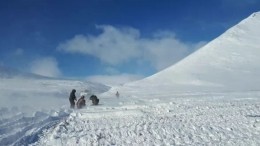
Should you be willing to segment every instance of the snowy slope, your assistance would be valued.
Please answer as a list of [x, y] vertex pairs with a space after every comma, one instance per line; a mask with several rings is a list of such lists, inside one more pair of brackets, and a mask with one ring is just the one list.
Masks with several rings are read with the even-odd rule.
[[[260, 41], [257, 37], [259, 33], [260, 13], [255, 13], [214, 40], [204, 47], [175, 65], [141, 81], [130, 83], [124, 86], [109, 88], [103, 85], [74, 80], [37, 79], [5, 78], [0, 79], [0, 145], [60, 146], [111, 145], [121, 146], [140, 145], [144, 146], [159, 145], [171, 146], [176, 145], [249, 145], [260, 145], [260, 91], [258, 91], [259, 81], [257, 77], [259, 70], [259, 50], [257, 45]], [[99, 106], [93, 106], [87, 99], [87, 106], [82, 109], [69, 109], [68, 95], [72, 88], [77, 89], [77, 97], [88, 88], [101, 100]], [[119, 91], [120, 97], [115, 97], [116, 91]]]
[[202, 91], [213, 90], [217, 91], [230, 90], [260, 90], [260, 80], [259, 76], [260, 72], [260, 28], [259, 30], [260, 22], [260, 12], [258, 12], [253, 14], [221, 35], [197, 51], [178, 63], [156, 74], [137, 82], [131, 83], [125, 86], [136, 86], [139, 88], [150, 86], [151, 90], [155, 86], [160, 87], [161, 92], [162, 91], [169, 88], [174, 91], [195, 91], [193, 90]]

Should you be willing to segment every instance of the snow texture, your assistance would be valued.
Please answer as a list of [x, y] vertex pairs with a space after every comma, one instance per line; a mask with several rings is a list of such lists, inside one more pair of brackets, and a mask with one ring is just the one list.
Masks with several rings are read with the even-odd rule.
[[[15, 77], [7, 73], [1, 73], [4, 77], [0, 78], [0, 145], [9, 145], [20, 146], [25, 145], [38, 146], [74, 146], [97, 145], [140, 145], [144, 146], [159, 145], [235, 145], [260, 145], [260, 80], [258, 76], [260, 72], [260, 37], [259, 39], [260, 13], [256, 12], [193, 54], [174, 65], [152, 76], [139, 81], [120, 86], [110, 88], [103, 85], [83, 81], [40, 78], [27, 78]], [[94, 107], [88, 99], [87, 106], [82, 109], [69, 109], [68, 95], [72, 89], [77, 89], [76, 96], [95, 94], [100, 100], [100, 104]], [[119, 96], [115, 95], [118, 90]]]

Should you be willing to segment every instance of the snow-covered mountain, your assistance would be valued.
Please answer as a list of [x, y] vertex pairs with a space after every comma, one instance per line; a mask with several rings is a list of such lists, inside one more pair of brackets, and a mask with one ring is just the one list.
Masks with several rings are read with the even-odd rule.
[[162, 71], [142, 80], [125, 85], [125, 88], [130, 87], [138, 87], [135, 89], [140, 89], [150, 87], [151, 91], [155, 86], [160, 91], [165, 91], [169, 89], [173, 91], [192, 91], [196, 90], [199, 91], [212, 90], [216, 91], [233, 90], [260, 90], [260, 80], [259, 76], [260, 72], [260, 28], [259, 30], [260, 22], [260, 12], [256, 12], [228, 30], [224, 33], [203, 47], [179, 62]]
[[[193, 54], [176, 64], [148, 78], [119, 87], [115, 87], [110, 90], [104, 85], [75, 80], [52, 79], [28, 77], [17, 77], [20, 72], [3, 70], [0, 79], [0, 145], [9, 146], [19, 146], [24, 145], [35, 146], [52, 145], [59, 146], [112, 145], [164, 145], [168, 146], [179, 145], [260, 145], [260, 107], [259, 79], [256, 77], [259, 73], [259, 41], [260, 12], [252, 15], [217, 38]], [[90, 101], [86, 100], [86, 106], [82, 109], [70, 109], [68, 98], [71, 89], [77, 89], [76, 96], [88, 89], [98, 96], [100, 102], [98, 106], [92, 106]], [[234, 92], [224, 92], [230, 89]], [[119, 91], [119, 96], [114, 95]]]

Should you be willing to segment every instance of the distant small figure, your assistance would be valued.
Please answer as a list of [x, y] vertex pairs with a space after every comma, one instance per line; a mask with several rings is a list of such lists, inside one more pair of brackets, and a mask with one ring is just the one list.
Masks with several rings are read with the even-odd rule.
[[119, 98], [119, 92], [117, 90], [116, 95], [116, 97]]
[[76, 94], [75, 96], [76, 91], [77, 90], [73, 89], [70, 94], [69, 100], [70, 102], [70, 108], [75, 108], [75, 101], [77, 101]]
[[77, 108], [80, 109], [86, 105], [85, 96], [81, 96], [79, 100], [77, 102]]
[[92, 104], [94, 105], [98, 105], [99, 101], [99, 100], [96, 95], [91, 95], [89, 99], [92, 100]]

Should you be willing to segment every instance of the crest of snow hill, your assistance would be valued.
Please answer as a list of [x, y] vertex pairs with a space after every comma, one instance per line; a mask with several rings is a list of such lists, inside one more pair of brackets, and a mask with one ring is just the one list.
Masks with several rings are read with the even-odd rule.
[[123, 87], [139, 87], [135, 89], [145, 88], [149, 90], [155, 89], [159, 90], [156, 92], [171, 91], [239, 91], [260, 90], [260, 36], [260, 12], [256, 12], [236, 25], [229, 29], [224, 33], [195, 52], [172, 66], [145, 79], [127, 84]]
[[13, 68], [11, 68], [3, 66], [0, 65], [0, 80], [1, 78], [4, 79], [19, 78], [27, 78], [42, 79], [49, 79], [49, 77], [47, 77], [43, 76], [30, 73], [22, 72]]

